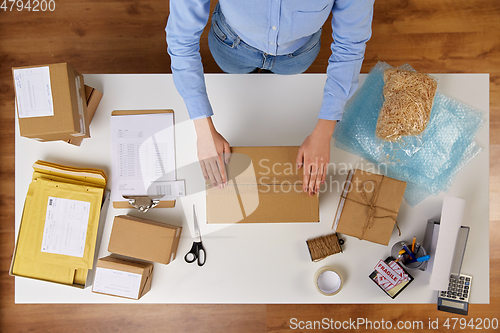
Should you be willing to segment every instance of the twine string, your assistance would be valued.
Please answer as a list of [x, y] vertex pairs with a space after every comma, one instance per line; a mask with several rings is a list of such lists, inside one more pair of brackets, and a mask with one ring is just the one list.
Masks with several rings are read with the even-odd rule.
[[308, 246], [310, 251], [311, 257], [315, 262], [319, 261], [333, 254], [343, 252], [340, 245], [336, 234], [331, 234], [333, 235], [324, 236], [312, 239], [307, 241]]

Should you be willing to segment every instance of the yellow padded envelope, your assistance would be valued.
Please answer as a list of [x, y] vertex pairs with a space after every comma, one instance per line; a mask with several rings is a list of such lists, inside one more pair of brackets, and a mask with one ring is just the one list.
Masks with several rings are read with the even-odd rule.
[[42, 161], [37, 161], [34, 166], [35, 172], [27, 194], [12, 270], [12, 274], [67, 284], [78, 284], [85, 285], [88, 269], [92, 269], [103, 193], [106, 185], [106, 176], [102, 170], [85, 168], [77, 168], [59, 165]]
[[[29, 223], [27, 224], [22, 223], [19, 232], [19, 238], [15, 256], [15, 260], [13, 265], [12, 272], [15, 275], [29, 277], [35, 277], [39, 279], [68, 284], [73, 284], [74, 280], [75, 269], [73, 268], [50, 264], [37, 262], [33, 258], [30, 254], [30, 245], [34, 243], [35, 234], [30, 232], [29, 227]], [[23, 215], [23, 219], [30, 214], [30, 210], [33, 206], [32, 202], [33, 196], [33, 192], [35, 191], [36, 183], [31, 183], [28, 190]]]

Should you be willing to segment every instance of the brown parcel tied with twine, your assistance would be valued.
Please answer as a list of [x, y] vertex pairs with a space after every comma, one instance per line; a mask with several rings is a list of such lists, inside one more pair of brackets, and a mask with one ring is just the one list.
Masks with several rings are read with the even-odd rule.
[[336, 232], [356, 237], [361, 239], [388, 246], [395, 222], [400, 234], [401, 234], [396, 218], [401, 204], [406, 187], [406, 182], [356, 169], [349, 172], [340, 200], [333, 226], [333, 228]]

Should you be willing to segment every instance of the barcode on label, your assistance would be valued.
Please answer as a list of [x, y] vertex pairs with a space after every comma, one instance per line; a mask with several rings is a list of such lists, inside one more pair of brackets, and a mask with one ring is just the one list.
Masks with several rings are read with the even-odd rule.
[[172, 186], [170, 185], [156, 185], [156, 191], [157, 195], [166, 196], [172, 196]]
[[52, 206], [53, 200], [52, 198], [49, 198], [49, 206]]

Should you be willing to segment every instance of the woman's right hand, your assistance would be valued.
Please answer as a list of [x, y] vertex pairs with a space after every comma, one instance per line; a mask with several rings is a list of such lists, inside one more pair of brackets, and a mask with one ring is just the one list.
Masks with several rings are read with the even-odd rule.
[[210, 180], [212, 186], [222, 188], [227, 185], [227, 174], [225, 165], [229, 162], [231, 153], [229, 144], [226, 140], [214, 127], [211, 117], [199, 119], [194, 120], [194, 123], [197, 135], [197, 149], [199, 162], [203, 175], [206, 180]]

